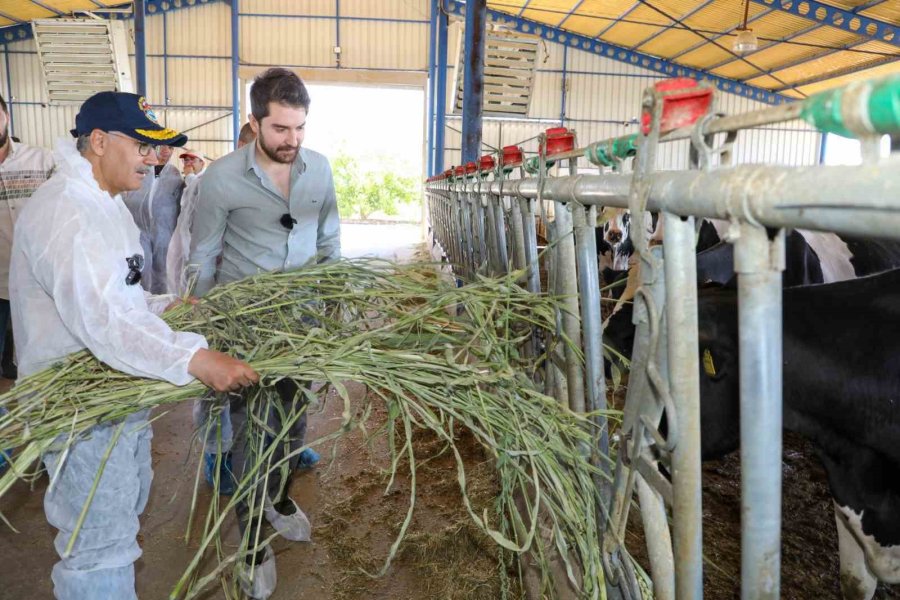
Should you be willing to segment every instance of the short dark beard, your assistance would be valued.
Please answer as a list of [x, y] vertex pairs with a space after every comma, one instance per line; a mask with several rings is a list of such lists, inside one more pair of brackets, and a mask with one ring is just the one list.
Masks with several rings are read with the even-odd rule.
[[258, 146], [269, 159], [275, 162], [283, 164], [292, 164], [296, 159], [299, 154], [299, 148], [292, 159], [288, 160], [284, 160], [278, 156], [278, 148], [273, 149], [266, 144], [263, 134], [261, 129], [260, 129], [257, 140], [258, 142]]
[[9, 141], [9, 126], [7, 126], [0, 135], [0, 149], [5, 148]]

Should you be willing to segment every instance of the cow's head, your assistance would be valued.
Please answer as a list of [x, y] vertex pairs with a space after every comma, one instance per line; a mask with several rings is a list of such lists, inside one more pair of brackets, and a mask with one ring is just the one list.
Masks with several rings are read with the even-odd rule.
[[627, 210], [618, 208], [610, 208], [608, 207], [603, 210], [602, 217], [604, 220], [604, 240], [613, 247], [629, 237], [631, 216]]
[[740, 421], [737, 303], [735, 290], [705, 287], [700, 292], [698, 308], [701, 420], [701, 437], [702, 455], [704, 459], [719, 458], [735, 450], [739, 445]]

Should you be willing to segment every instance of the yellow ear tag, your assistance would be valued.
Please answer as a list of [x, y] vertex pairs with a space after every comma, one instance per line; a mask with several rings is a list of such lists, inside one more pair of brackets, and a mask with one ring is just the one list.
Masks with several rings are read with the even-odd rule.
[[704, 370], [707, 375], [711, 377], [716, 376], [716, 370], [711, 353], [709, 349], [705, 349], [703, 353], [703, 364]]

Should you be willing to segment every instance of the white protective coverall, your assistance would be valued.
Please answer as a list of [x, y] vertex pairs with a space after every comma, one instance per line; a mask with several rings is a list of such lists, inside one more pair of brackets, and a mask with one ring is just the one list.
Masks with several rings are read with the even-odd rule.
[[145, 264], [141, 285], [153, 294], [163, 294], [167, 292], [166, 267], [168, 247], [179, 215], [179, 203], [184, 187], [184, 181], [177, 167], [171, 163], [166, 163], [157, 176], [147, 175], [140, 189], [122, 194], [122, 198], [140, 232]]
[[188, 174], [185, 178], [185, 187], [181, 197], [180, 211], [174, 231], [169, 242], [166, 260], [167, 293], [183, 296], [188, 290], [189, 282], [185, 272], [185, 267], [190, 254], [190, 230], [196, 208], [200, 182], [203, 175], [206, 171], [205, 167], [199, 174]]
[[[132, 375], [165, 380], [179, 386], [193, 381], [187, 366], [196, 351], [208, 345], [199, 334], [173, 331], [158, 317], [172, 297], [151, 297], [137, 284], [125, 284], [129, 269], [126, 258], [142, 252], [138, 229], [121, 199], [101, 190], [93, 176], [91, 164], [78, 153], [72, 140], [59, 140], [55, 156], [58, 170], [36, 191], [17, 219], [11, 262], [12, 317], [19, 353], [19, 372], [24, 378], [85, 347], [109, 366]], [[136, 599], [133, 562], [142, 554], [135, 538], [139, 528], [138, 516], [146, 505], [151, 478], [150, 445], [151, 431], [145, 410], [127, 417], [121, 434], [110, 455], [86, 519], [70, 555], [53, 566], [54, 596], [64, 600]], [[42, 457], [53, 480], [44, 500], [48, 522], [59, 530], [54, 546], [62, 557], [109, 443], [119, 423], [95, 426], [65, 454], [52, 450]]]

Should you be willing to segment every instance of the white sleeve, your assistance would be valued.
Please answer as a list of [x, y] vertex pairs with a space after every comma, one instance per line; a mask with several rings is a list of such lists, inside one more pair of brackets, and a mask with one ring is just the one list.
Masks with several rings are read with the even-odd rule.
[[194, 333], [174, 331], [149, 309], [142, 289], [137, 285], [128, 286], [124, 281], [128, 271], [125, 257], [112, 254], [100, 231], [73, 215], [55, 234], [43, 253], [36, 270], [43, 286], [51, 292], [59, 315], [71, 333], [77, 338], [101, 361], [114, 368], [132, 375], [165, 380], [177, 385], [184, 385], [194, 380], [188, 372], [188, 364], [197, 350], [208, 347], [204, 337]]
[[151, 294], [150, 292], [144, 291], [144, 296], [149, 311], [156, 315], [161, 315], [170, 304], [175, 301], [176, 297], [174, 294]]
[[187, 285], [189, 278], [186, 273], [190, 251], [191, 237], [191, 229], [199, 188], [199, 175], [188, 175], [187, 179], [188, 183], [183, 192], [181, 202], [181, 207], [176, 226], [169, 244], [166, 260], [167, 291], [178, 296], [183, 296], [187, 291]]

